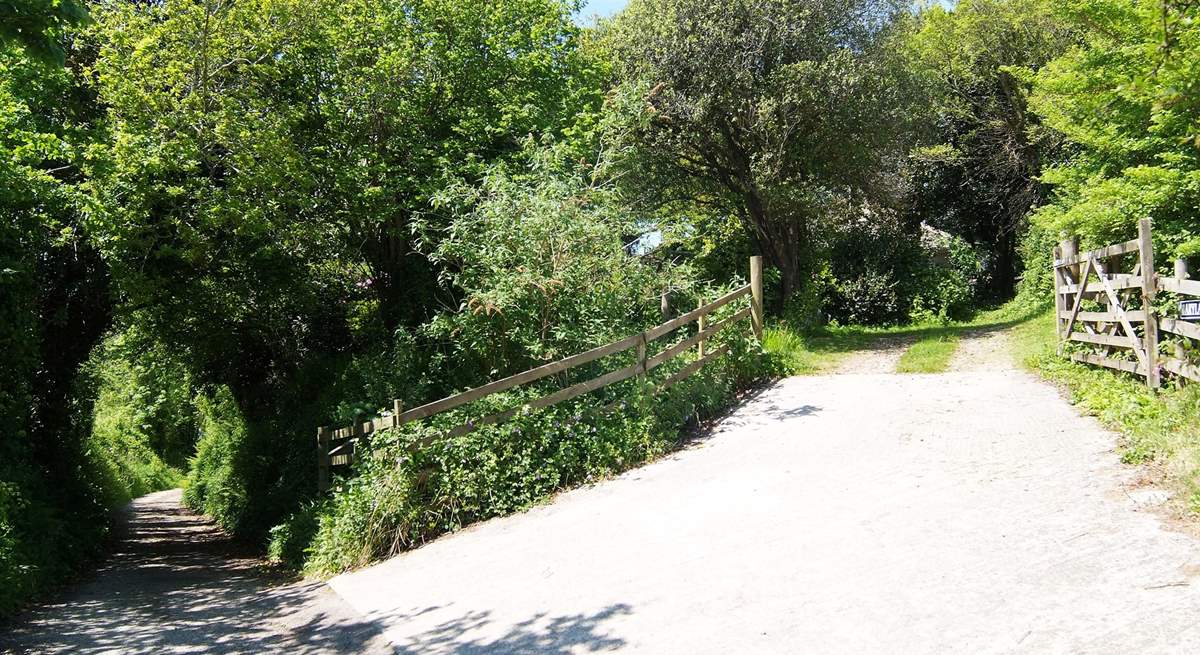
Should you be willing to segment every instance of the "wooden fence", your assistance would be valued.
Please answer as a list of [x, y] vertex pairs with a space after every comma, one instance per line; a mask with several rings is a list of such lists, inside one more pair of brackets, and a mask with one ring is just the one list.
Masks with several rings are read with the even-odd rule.
[[[544, 408], [637, 376], [642, 375], [696, 347], [697, 358], [659, 384], [656, 391], [661, 391], [700, 370], [704, 365], [728, 352], [728, 346], [707, 350], [705, 342], [725, 328], [750, 318], [754, 335], [761, 341], [763, 328], [762, 295], [762, 257], [750, 258], [750, 283], [728, 293], [718, 299], [638, 334], [447, 397], [407, 410], [396, 400], [390, 413], [370, 421], [357, 421], [352, 425], [338, 428], [322, 427], [317, 430], [318, 452], [318, 487], [321, 492], [329, 490], [331, 472], [352, 462], [357, 442], [380, 430], [396, 427], [448, 411], [497, 393], [534, 382], [605, 357], [637, 348], [637, 358], [634, 364], [564, 388], [516, 407], [467, 422], [438, 435], [413, 443], [414, 450], [436, 441], [463, 435], [480, 426], [504, 422], [526, 409]], [[692, 322], [699, 323], [695, 334], [653, 355], [648, 355], [649, 344]], [[717, 310], [749, 295], [748, 306], [719, 322], [709, 323], [709, 316]], [[665, 294], [662, 301], [664, 319], [670, 307]]]
[[1173, 278], [1156, 274], [1150, 219], [1139, 222], [1138, 239], [1079, 253], [1078, 236], [1064, 241], [1054, 249], [1057, 325], [1060, 355], [1069, 341], [1088, 344], [1101, 352], [1072, 352], [1069, 356], [1074, 361], [1116, 369], [1145, 377], [1150, 388], [1159, 388], [1165, 373], [1200, 382], [1200, 369], [1188, 361], [1187, 352], [1200, 338], [1200, 326], [1174, 316], [1175, 303], [1165, 310], [1159, 292], [1174, 294], [1179, 298], [1200, 296], [1200, 282], [1189, 279], [1187, 262], [1181, 258], [1175, 261]]

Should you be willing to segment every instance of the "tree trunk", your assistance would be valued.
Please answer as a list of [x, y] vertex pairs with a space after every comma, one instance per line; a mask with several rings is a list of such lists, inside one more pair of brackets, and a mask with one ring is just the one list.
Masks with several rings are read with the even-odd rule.
[[777, 309], [782, 309], [793, 295], [803, 288], [805, 273], [805, 259], [807, 243], [807, 226], [803, 219], [775, 217], [756, 193], [747, 193], [744, 217], [758, 244], [759, 249], [769, 264], [780, 272], [780, 283]]

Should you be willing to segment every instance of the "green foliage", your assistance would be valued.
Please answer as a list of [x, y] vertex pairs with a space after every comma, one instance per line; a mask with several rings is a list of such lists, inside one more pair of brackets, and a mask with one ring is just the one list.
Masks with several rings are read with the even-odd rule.
[[[564, 134], [585, 142], [602, 95], [594, 79], [604, 70], [586, 54], [568, 2], [541, 0], [512, 2], [421, 0], [394, 3], [263, 1], [228, 3], [173, 0], [165, 3], [104, 5], [96, 9], [96, 88], [109, 110], [111, 138], [96, 152], [90, 222], [124, 300], [149, 338], [174, 350], [198, 387], [221, 390], [206, 421], [232, 443], [201, 439], [187, 502], [209, 510], [240, 535], [259, 535], [313, 488], [311, 429], [386, 397], [418, 398], [447, 389], [454, 377], [416, 363], [436, 363], [440, 347], [418, 330], [443, 307], [457, 305], [456, 289], [441, 286], [434, 253], [452, 215], [467, 208], [432, 201], [447, 185], [475, 183], [493, 164], [518, 154], [527, 134]], [[385, 376], [368, 370], [386, 363], [405, 364]], [[408, 385], [402, 374], [415, 371], [421, 384]]]
[[[631, 352], [614, 355], [535, 386], [490, 397], [467, 407], [374, 439], [354, 477], [331, 499], [304, 509], [272, 530], [271, 552], [277, 559], [295, 564], [302, 558], [311, 572], [339, 571], [412, 546], [435, 535], [478, 520], [519, 510], [558, 490], [647, 461], [668, 450], [690, 416], [715, 412], [736, 389], [770, 373], [769, 364], [759, 362], [744, 322], [714, 340], [713, 347], [726, 340], [735, 352], [651, 401], [641, 381], [631, 380], [544, 411], [527, 412], [504, 424], [483, 426], [464, 436], [406, 455], [410, 443], [630, 363]], [[460, 207], [433, 254], [462, 303], [456, 311], [437, 316], [420, 330], [427, 340], [447, 344], [423, 365], [441, 371], [448, 384], [470, 386], [631, 335], [659, 322], [659, 293], [670, 285], [683, 306], [715, 298], [726, 290], [697, 285], [684, 269], [632, 251], [629, 244], [639, 228], [620, 201], [617, 188], [597, 176], [597, 168], [573, 161], [563, 146], [538, 147], [530, 143], [526, 162], [497, 166], [478, 186], [458, 185], [447, 190], [445, 205]], [[677, 359], [654, 372], [659, 381], [686, 363]], [[624, 410], [609, 414], [597, 411], [602, 404], [624, 402]], [[713, 318], [719, 320], [736, 310], [725, 306]]]
[[1020, 244], [1019, 251], [1024, 271], [1019, 284], [1015, 304], [1029, 309], [1044, 309], [1054, 304], [1054, 294], [1053, 251], [1059, 240], [1058, 233], [1054, 232], [1038, 221], [1032, 221]]
[[187, 504], [216, 519], [220, 524], [236, 531], [252, 513], [247, 509], [252, 500], [250, 487], [254, 463], [251, 459], [261, 451], [248, 445], [248, 426], [228, 388], [219, 388], [197, 397], [196, 408], [200, 423], [200, 438], [197, 444], [196, 453], [186, 480], [184, 498]]
[[[881, 179], [881, 163], [897, 151], [908, 116], [907, 77], [893, 64], [886, 46], [891, 18], [901, 6], [886, 0], [848, 0], [822, 3], [677, 0], [634, 0], [609, 28], [606, 36], [615, 54], [618, 85], [607, 135], [617, 156], [614, 161], [633, 197], [657, 208], [676, 198], [684, 220], [699, 212], [736, 217], [759, 251], [781, 272], [781, 292], [785, 299], [801, 288], [815, 267], [813, 242], [816, 219], [843, 204], [887, 197], [892, 186]], [[723, 224], [719, 218], [693, 222], [691, 227]]]
[[1054, 131], [1045, 129], [1028, 106], [1029, 84], [1027, 71], [1036, 70], [1068, 49], [1077, 38], [1075, 29], [1055, 15], [1054, 3], [1043, 0], [960, 0], [949, 10], [939, 3], [930, 3], [916, 18], [917, 27], [905, 43], [913, 68], [924, 81], [928, 101], [923, 114], [927, 144], [913, 152], [911, 166], [914, 212], [920, 220], [979, 245], [985, 256], [980, 287], [990, 301], [1007, 298], [1021, 269], [1016, 249], [1029, 211], [1045, 197], [1045, 186], [1038, 180], [1043, 164], [1060, 156], [1060, 139]]
[[461, 205], [472, 208], [454, 218], [434, 254], [435, 260], [452, 273], [449, 278], [463, 300], [457, 312], [438, 315], [426, 329], [434, 340], [454, 340], [453, 361], [480, 361], [470, 373], [476, 379], [518, 371], [622, 338], [657, 321], [660, 295], [664, 289], [685, 289], [690, 285], [685, 272], [665, 262], [659, 267], [653, 257], [635, 255], [626, 244], [640, 227], [620, 201], [612, 184], [593, 177], [593, 170], [565, 159], [561, 146], [531, 151], [528, 164], [494, 171], [477, 186], [451, 188]]
[[164, 463], [175, 468], [183, 468], [194, 451], [197, 429], [193, 406], [193, 388], [190, 374], [164, 345], [152, 342], [132, 327], [108, 338], [92, 355], [91, 372], [99, 378], [99, 392], [96, 408], [97, 428], [101, 424], [128, 435], [161, 458]]
[[18, 42], [30, 56], [46, 63], [63, 65], [66, 54], [60, 41], [67, 27], [86, 22], [89, 17], [84, 2], [73, 0], [5, 0], [0, 6], [0, 42]]
[[[90, 377], [79, 370], [108, 325], [111, 305], [103, 265], [80, 225], [80, 207], [85, 203], [79, 173], [84, 152], [95, 137], [96, 108], [82, 87], [79, 67], [87, 54], [57, 41], [66, 16], [79, 8], [75, 4], [15, 2], [0, 7], [0, 350], [0, 515], [0, 614], [9, 614], [22, 602], [71, 573], [97, 552], [109, 519], [104, 501], [111, 496], [87, 446], [95, 387]], [[73, 69], [54, 65], [54, 54], [69, 53]]]
[[[710, 416], [728, 402], [736, 390], [769, 371], [764, 368], [743, 326], [737, 333], [725, 333], [723, 340], [734, 348], [732, 355], [713, 363], [656, 397], [646, 394], [647, 387], [636, 379], [541, 411], [525, 411], [507, 423], [477, 427], [472, 433], [413, 451], [410, 444], [423, 437], [437, 435], [472, 416], [489, 413], [537, 395], [533, 389], [494, 396], [465, 411], [458, 411], [376, 436], [356, 467], [355, 476], [342, 482], [341, 490], [323, 503], [300, 512], [273, 531], [271, 551], [280, 559], [297, 566], [302, 552], [305, 571], [322, 575], [346, 570], [421, 544], [439, 534], [485, 519], [525, 509], [568, 487], [610, 476], [659, 456], [678, 445], [682, 427], [699, 417]], [[687, 362], [675, 361], [654, 372], [659, 380]], [[314, 529], [315, 533], [307, 549], [299, 546]], [[609, 402], [618, 403], [612, 411], [602, 409]]]
[[192, 406], [192, 389], [187, 374], [160, 345], [148, 343], [133, 330], [109, 337], [93, 354], [85, 370], [94, 378], [97, 391], [91, 429], [85, 443], [90, 459], [102, 477], [106, 505], [117, 506], [144, 494], [177, 486], [183, 481], [181, 472], [193, 450], [196, 430]]
[[[962, 330], [1015, 324], [1050, 301], [1049, 249], [1065, 229], [1097, 245], [1131, 237], [1137, 217], [1154, 215], [1159, 246], [1181, 257], [1200, 253], [1200, 31], [1195, 3], [1166, 0], [966, 0], [913, 13], [897, 0], [634, 0], [620, 17], [588, 31], [574, 25], [574, 0], [258, 0], [91, 4], [93, 23], [76, 0], [12, 0], [0, 8], [0, 425], [0, 613], [94, 554], [112, 503], [178, 482], [177, 468], [188, 465], [186, 500], [243, 537], [271, 536], [270, 556], [324, 573], [345, 569], [484, 518], [518, 510], [572, 485], [618, 472], [669, 451], [690, 421], [713, 413], [749, 382], [775, 373], [826, 370], [844, 353], [880, 338], [917, 338], [900, 368], [939, 371]], [[773, 263], [765, 278], [787, 320], [767, 331], [765, 358], [743, 334], [726, 336], [735, 353], [654, 399], [635, 381], [409, 454], [411, 441], [630, 362], [624, 354], [376, 439], [341, 494], [314, 501], [314, 426], [348, 421], [399, 399], [411, 406], [631, 334], [659, 321], [658, 294], [670, 289], [677, 308], [713, 299], [756, 251]], [[1180, 391], [1159, 401], [1079, 377], [1080, 400], [1132, 430], [1130, 456], [1190, 460], [1189, 430], [1196, 397]], [[1017, 301], [999, 313], [967, 320], [983, 289], [1006, 294], [1019, 260], [1026, 268]], [[1045, 360], [1042, 368], [1072, 381], [1080, 369]], [[601, 415], [599, 405], [624, 400], [621, 411]]]
[[842, 215], [834, 217], [822, 226], [823, 239], [827, 245], [829, 262], [823, 307], [828, 316], [839, 324], [862, 324], [879, 325], [896, 324], [907, 318], [911, 297], [910, 282], [915, 280], [922, 255], [919, 237], [892, 213], [877, 213], [865, 208], [850, 206]]
[[840, 325], [895, 325], [911, 321], [918, 322], [962, 320], [968, 317], [976, 302], [976, 287], [980, 273], [979, 253], [962, 239], [930, 228], [915, 230], [903, 224], [894, 213], [864, 212], [862, 217], [837, 216], [822, 229], [829, 265], [813, 280], [822, 293], [821, 307], [829, 318]]
[[1183, 256], [1193, 254], [1198, 233], [1196, 216], [1200, 203], [1200, 61], [1200, 9], [1195, 4], [1155, 0], [1096, 0], [1088, 3], [1058, 5], [1058, 16], [1083, 30], [1085, 42], [1037, 72], [1031, 105], [1049, 126], [1063, 134], [1075, 148], [1072, 158], [1045, 171], [1044, 180], [1054, 186], [1053, 202], [1037, 212], [1032, 219], [1050, 233], [1081, 234], [1084, 247], [1118, 242], [1134, 236], [1139, 218], [1154, 217], [1156, 245], [1163, 251]]
[[963, 239], [947, 233], [926, 229], [921, 238], [922, 255], [911, 288], [911, 304], [908, 317], [916, 323], [933, 321], [948, 322], [954, 320], [965, 320], [978, 305], [980, 280], [982, 276], [980, 251]]

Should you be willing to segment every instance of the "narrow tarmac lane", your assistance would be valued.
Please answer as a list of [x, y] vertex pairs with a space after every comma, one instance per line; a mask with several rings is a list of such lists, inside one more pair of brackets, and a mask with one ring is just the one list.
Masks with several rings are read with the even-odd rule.
[[681, 453], [607, 482], [561, 495], [555, 502], [520, 515], [494, 520], [367, 569], [337, 578], [330, 585], [361, 613], [384, 625], [399, 652], [412, 654], [581, 653], [713, 654], [758, 653], [1200, 653], [1200, 541], [1166, 527], [1154, 505], [1163, 494], [1136, 485], [1136, 470], [1122, 465], [1114, 449], [1117, 437], [1074, 411], [1054, 389], [1017, 370], [919, 375], [835, 375], [786, 379], [738, 410], [711, 436]]
[[362, 619], [322, 583], [274, 584], [260, 572], [260, 563], [209, 521], [181, 509], [179, 489], [139, 497], [127, 508], [126, 532], [108, 560], [89, 579], [54, 600], [20, 616], [0, 631], [0, 652], [29, 653], [115, 653], [138, 654], [187, 653], [392, 653], [378, 627]]

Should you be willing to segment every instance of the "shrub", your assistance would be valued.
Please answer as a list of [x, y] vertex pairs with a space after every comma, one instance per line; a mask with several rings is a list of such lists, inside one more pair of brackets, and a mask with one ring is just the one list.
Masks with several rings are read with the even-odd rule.
[[197, 397], [197, 410], [200, 422], [200, 436], [187, 478], [184, 500], [187, 505], [213, 517], [223, 526], [234, 531], [243, 523], [247, 514], [246, 506], [250, 499], [247, 483], [249, 477], [243, 469], [247, 458], [255, 454], [247, 445], [248, 435], [247, 422], [237, 406], [232, 394], [227, 388], [221, 387]]
[[530, 142], [526, 165], [514, 172], [506, 167], [496, 167], [480, 186], [460, 185], [449, 190], [443, 202], [472, 208], [458, 215], [432, 255], [444, 268], [455, 272], [447, 277], [462, 298], [458, 311], [441, 313], [424, 330], [432, 340], [454, 342], [448, 361], [461, 369], [465, 362], [464, 384], [507, 371], [516, 371], [627, 336], [658, 319], [660, 293], [669, 288], [687, 289], [693, 286], [685, 271], [632, 251], [626, 244], [642, 230], [638, 220], [625, 209], [614, 187], [592, 178], [595, 169], [565, 159], [572, 151], [558, 146], [540, 148]]
[[835, 294], [830, 307], [831, 314], [836, 317], [839, 323], [871, 325], [898, 323], [905, 315], [904, 308], [898, 291], [899, 283], [890, 271], [866, 270], [851, 279], [837, 282], [833, 289]]
[[1026, 308], [1045, 308], [1053, 303], [1054, 293], [1053, 270], [1053, 250], [1058, 241], [1052, 229], [1034, 220], [1030, 225], [1019, 245], [1019, 252], [1023, 265], [1023, 275], [1018, 285], [1016, 304]]
[[[979, 251], [961, 238], [924, 226], [914, 230], [888, 210], [863, 210], [860, 216], [843, 217], [826, 228], [828, 263], [813, 279], [812, 286], [821, 291], [828, 316], [839, 324], [890, 325], [910, 320], [918, 321], [963, 319], [973, 308], [982, 271]], [[804, 325], [789, 316], [796, 325]]]
[[[748, 335], [748, 325], [742, 323], [720, 335], [733, 351], [655, 397], [648, 393], [649, 385], [635, 379], [540, 411], [525, 411], [504, 424], [481, 426], [462, 437], [438, 441], [413, 453], [411, 444], [479, 416], [510, 407], [547, 392], [548, 388], [526, 388], [490, 397], [467, 408], [375, 435], [361, 452], [352, 477], [344, 481], [335, 495], [298, 513], [272, 531], [271, 552], [274, 558], [294, 565], [302, 560], [308, 573], [332, 573], [359, 566], [419, 544], [435, 536], [480, 520], [524, 509], [565, 488], [609, 476], [660, 456], [678, 444], [682, 428], [700, 418], [712, 415], [729, 402], [736, 390], [773, 371]], [[653, 378], [659, 381], [686, 364], [685, 356], [656, 369]], [[608, 358], [606, 369], [628, 364], [627, 353]]]
[[855, 208], [830, 220], [823, 230], [830, 281], [824, 285], [826, 295], [823, 304], [830, 318], [841, 324], [887, 325], [901, 322], [907, 317], [910, 292], [908, 285], [919, 269], [921, 250], [917, 234], [903, 224], [894, 213], [874, 207]]
[[912, 287], [910, 318], [917, 322], [935, 320], [943, 322], [965, 319], [975, 305], [981, 272], [981, 253], [962, 238], [926, 227], [923, 231], [921, 242], [922, 260], [915, 282]]

